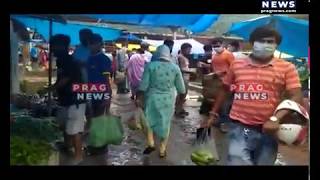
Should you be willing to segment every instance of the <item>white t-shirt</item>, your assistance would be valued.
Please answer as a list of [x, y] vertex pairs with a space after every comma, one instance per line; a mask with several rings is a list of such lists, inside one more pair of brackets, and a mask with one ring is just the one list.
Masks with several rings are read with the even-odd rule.
[[143, 55], [144, 56], [147, 63], [150, 62], [152, 57], [152, 53], [148, 52], [150, 51], [145, 51]]

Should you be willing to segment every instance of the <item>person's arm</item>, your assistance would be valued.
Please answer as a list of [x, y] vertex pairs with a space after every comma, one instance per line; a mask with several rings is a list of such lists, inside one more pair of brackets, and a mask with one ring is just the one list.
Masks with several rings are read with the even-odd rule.
[[[298, 72], [293, 64], [290, 64], [286, 72], [285, 77], [285, 85], [286, 91], [288, 95], [288, 99], [289, 99], [298, 103], [302, 105], [303, 103], [303, 96], [301, 88], [301, 84], [299, 78]], [[293, 112], [290, 110], [280, 110], [274, 115], [277, 117], [278, 121], [274, 122], [269, 120], [263, 125], [263, 131], [266, 133], [272, 134], [274, 135], [277, 131], [279, 128], [279, 124], [281, 124], [283, 120], [283, 118]]]
[[217, 120], [219, 115], [218, 114], [220, 113], [218, 113], [226, 99], [226, 95], [229, 91], [230, 93], [230, 87], [234, 82], [234, 78], [233, 65], [232, 63], [226, 75], [223, 80], [223, 85], [219, 90], [216, 96], [216, 98], [214, 103], [212, 106], [208, 120], [202, 124], [202, 126], [206, 126], [208, 127], [215, 123], [216, 123]]
[[175, 78], [175, 83], [174, 81], [176, 89], [179, 94], [184, 94], [186, 93], [186, 89], [182, 75], [181, 71], [178, 71]]

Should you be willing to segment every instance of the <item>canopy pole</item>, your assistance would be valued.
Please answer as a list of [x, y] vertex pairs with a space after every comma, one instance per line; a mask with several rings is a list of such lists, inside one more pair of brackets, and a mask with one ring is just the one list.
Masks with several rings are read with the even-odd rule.
[[280, 58], [281, 58], [282, 52], [280, 52], [279, 57]]
[[[49, 60], [48, 58], [49, 62], [48, 79], [49, 86], [51, 86], [52, 82], [52, 52], [50, 44], [50, 40], [52, 36], [52, 25], [53, 23], [51, 17], [49, 20]], [[48, 95], [48, 108], [51, 115], [51, 100], [52, 102], [51, 96], [52, 94], [49, 90]]]

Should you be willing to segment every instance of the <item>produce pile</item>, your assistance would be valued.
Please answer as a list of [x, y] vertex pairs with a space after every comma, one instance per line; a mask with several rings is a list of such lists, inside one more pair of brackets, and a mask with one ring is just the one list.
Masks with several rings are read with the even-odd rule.
[[17, 136], [21, 136], [27, 139], [43, 140], [44, 141], [48, 142], [52, 142], [62, 137], [62, 134], [58, 127], [59, 126], [50, 119], [38, 119], [26, 116], [24, 117], [20, 117], [16, 118], [16, 120], [12, 125], [10, 128], [11, 135]]
[[46, 142], [42, 140], [38, 140], [28, 139], [22, 137], [16, 136], [12, 136], [10, 139], [10, 164], [13, 165], [41, 165], [41, 164], [45, 165], [54, 151], [51, 145]]
[[10, 165], [44, 165], [48, 164], [51, 156], [56, 152], [51, 143], [57, 140], [62, 138], [62, 133], [59, 129], [57, 124], [54, 123], [52, 119], [48, 118], [44, 119], [39, 119], [33, 118], [27, 115], [21, 115], [15, 117], [15, 121], [11, 124], [10, 131], [11, 135], [10, 142]]
[[191, 158], [192, 162], [196, 164], [196, 165], [203, 166], [212, 165], [216, 165], [217, 160], [214, 157], [210, 151], [204, 150], [198, 150], [194, 151], [191, 155]]

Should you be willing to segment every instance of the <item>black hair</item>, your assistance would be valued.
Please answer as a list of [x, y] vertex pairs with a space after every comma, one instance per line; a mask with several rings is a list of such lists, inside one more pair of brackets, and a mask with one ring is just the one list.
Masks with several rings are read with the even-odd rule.
[[93, 33], [91, 29], [85, 28], [83, 30], [82, 28], [79, 32], [79, 34], [80, 36], [86, 34], [92, 35]]
[[165, 41], [164, 39], [164, 44], [168, 46], [173, 46], [174, 45], [174, 41], [170, 39], [166, 39]]
[[205, 44], [203, 48], [204, 50], [205, 51], [212, 51], [212, 45], [208, 44], [206, 46]]
[[68, 48], [70, 44], [70, 37], [66, 35], [62, 34], [57, 34], [51, 37], [49, 42], [51, 46], [65, 46], [63, 47]]
[[218, 44], [223, 44], [223, 39], [221, 38], [217, 38], [213, 40], [212, 43], [214, 45], [220, 43]]
[[184, 50], [188, 48], [192, 48], [192, 45], [188, 43], [183, 43], [181, 46], [181, 50]]
[[233, 41], [229, 44], [232, 46], [236, 48], [237, 49], [241, 48], [240, 47], [240, 43], [237, 41]]
[[279, 45], [280, 44], [282, 40], [282, 36], [280, 35], [278, 31], [268, 26], [263, 26], [256, 28], [250, 35], [249, 41], [250, 41], [253, 45], [254, 41], [260, 40], [267, 37], [274, 37], [276, 39], [276, 43]]
[[102, 43], [103, 43], [103, 38], [98, 34], [92, 34], [88, 41], [90, 43], [88, 44]]
[[142, 47], [140, 48], [147, 49], [149, 48], [149, 44], [142, 42], [140, 46]]

